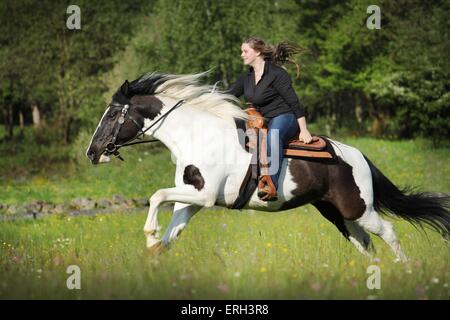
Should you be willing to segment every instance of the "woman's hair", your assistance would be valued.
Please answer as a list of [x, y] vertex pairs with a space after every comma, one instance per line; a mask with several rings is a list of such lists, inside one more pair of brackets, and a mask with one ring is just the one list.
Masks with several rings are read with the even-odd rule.
[[247, 44], [254, 50], [259, 52], [263, 55], [265, 59], [269, 59], [274, 63], [280, 66], [287, 63], [291, 63], [295, 65], [297, 69], [297, 78], [300, 73], [300, 65], [294, 60], [293, 56], [300, 53], [307, 51], [307, 50], [296, 45], [288, 42], [281, 42], [274, 46], [268, 44], [262, 39], [258, 37], [249, 37], [242, 42]]

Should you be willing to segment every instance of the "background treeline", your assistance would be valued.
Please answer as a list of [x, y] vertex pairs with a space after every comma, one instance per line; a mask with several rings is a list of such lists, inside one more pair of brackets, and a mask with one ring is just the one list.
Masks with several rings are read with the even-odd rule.
[[[208, 82], [219, 82], [220, 88], [225, 88], [245, 70], [240, 58], [240, 42], [249, 35], [259, 35], [274, 44], [287, 39], [309, 50], [299, 57], [301, 72], [295, 83], [296, 90], [306, 108], [308, 121], [315, 124], [316, 133], [332, 134], [339, 129], [352, 134], [399, 138], [427, 137], [435, 142], [450, 137], [450, 1], [374, 1], [356, 0], [343, 1], [291, 0], [266, 1], [252, 0], [220, 1], [207, 0], [99, 1], [78, 0], [76, 4], [81, 8], [81, 30], [69, 30], [66, 26], [68, 1], [20, 1], [6, 0], [0, 2], [0, 109], [4, 129], [0, 137], [3, 142], [26, 141], [26, 128], [31, 126], [29, 138], [39, 144], [70, 143], [84, 128], [92, 132], [113, 92], [126, 79], [133, 79], [143, 72], [190, 73], [212, 70]], [[371, 30], [366, 27], [367, 7], [376, 3], [381, 9], [381, 30]], [[295, 78], [296, 68], [289, 65], [290, 74]]]

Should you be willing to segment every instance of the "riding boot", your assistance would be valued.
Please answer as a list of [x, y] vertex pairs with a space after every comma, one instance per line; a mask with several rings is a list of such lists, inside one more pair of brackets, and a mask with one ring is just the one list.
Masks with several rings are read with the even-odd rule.
[[277, 195], [277, 191], [270, 175], [262, 175], [260, 179], [258, 185], [258, 196], [261, 200], [266, 201], [275, 201], [278, 199]]

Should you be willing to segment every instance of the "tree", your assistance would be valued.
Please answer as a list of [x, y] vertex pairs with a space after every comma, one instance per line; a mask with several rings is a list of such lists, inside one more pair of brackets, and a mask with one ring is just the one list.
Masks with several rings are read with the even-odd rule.
[[[1, 20], [7, 22], [2, 28], [0, 40], [1, 45], [0, 54], [2, 58], [0, 81], [4, 84], [12, 83], [12, 87], [24, 88], [19, 95], [28, 102], [47, 108], [46, 112], [52, 119], [53, 125], [64, 142], [68, 143], [73, 132], [84, 122], [90, 122], [90, 110], [102, 102], [101, 93], [107, 89], [100, 79], [100, 75], [113, 68], [115, 55], [124, 48], [127, 40], [132, 34], [133, 26], [139, 22], [138, 17], [143, 1], [136, 1], [132, 3], [104, 1], [93, 2], [85, 0], [81, 0], [76, 3], [81, 9], [81, 30], [69, 30], [66, 26], [68, 2], [62, 4], [47, 0], [38, 2], [26, 1], [19, 3], [12, 1], [2, 2], [0, 9]], [[16, 91], [3, 85], [3, 97], [11, 96], [11, 92], [15, 92], [14, 98], [18, 95]]]

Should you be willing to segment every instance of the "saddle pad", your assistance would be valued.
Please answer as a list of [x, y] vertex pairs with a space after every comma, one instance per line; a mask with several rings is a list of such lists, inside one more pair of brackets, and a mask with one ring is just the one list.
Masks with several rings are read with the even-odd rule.
[[333, 159], [333, 157], [329, 152], [325, 151], [318, 151], [302, 150], [288, 149], [284, 149], [284, 154], [289, 157], [289, 156], [296, 157], [303, 157], [320, 158], [324, 158]]
[[326, 143], [324, 139], [320, 137], [316, 136], [312, 136], [312, 142], [308, 144], [304, 143], [299, 140], [293, 139], [289, 142], [286, 149], [305, 150], [313, 150], [311, 151], [324, 150], [326, 147]]
[[[309, 144], [305, 144], [301, 142], [298, 145], [296, 141], [294, 144], [290, 142], [284, 150], [284, 155], [288, 158], [295, 158], [314, 161], [322, 162], [331, 164], [333, 163], [337, 163], [337, 157], [335, 152], [328, 139], [320, 137], [313, 137], [318, 139], [314, 143], [316, 149]], [[325, 145], [322, 147], [322, 143]]]

